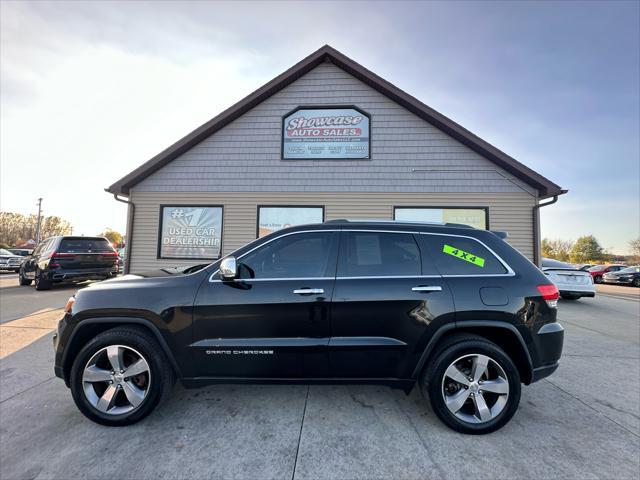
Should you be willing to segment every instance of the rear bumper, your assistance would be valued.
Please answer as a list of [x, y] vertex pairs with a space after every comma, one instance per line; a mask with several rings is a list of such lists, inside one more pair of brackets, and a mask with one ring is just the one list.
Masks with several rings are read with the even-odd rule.
[[47, 272], [47, 279], [54, 282], [65, 282], [91, 280], [103, 280], [117, 274], [113, 266], [108, 268], [90, 269], [79, 269], [75, 270], [61, 269], [51, 270]]
[[531, 382], [535, 382], [552, 374], [558, 367], [563, 348], [564, 338], [564, 328], [558, 323], [554, 322], [543, 325], [533, 337], [537, 360], [532, 371], [532, 377]]
[[582, 297], [595, 297], [595, 291], [587, 291], [571, 289], [572, 290], [559, 289], [560, 296], [561, 295], [579, 295]]

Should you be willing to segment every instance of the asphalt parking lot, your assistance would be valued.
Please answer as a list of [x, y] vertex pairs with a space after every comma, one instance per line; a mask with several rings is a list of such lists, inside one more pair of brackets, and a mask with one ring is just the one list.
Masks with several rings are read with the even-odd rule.
[[[560, 369], [551, 377], [523, 389], [520, 410], [504, 429], [483, 437], [459, 435], [440, 424], [416, 389], [410, 395], [376, 386], [214, 386], [193, 391], [175, 387], [174, 396], [146, 420], [129, 428], [108, 428], [91, 423], [78, 412], [64, 383], [53, 376], [50, 333], [0, 360], [0, 479], [80, 478], [341, 478], [637, 478], [640, 467], [640, 296], [633, 290], [615, 286], [602, 289], [598, 298], [559, 303], [559, 316], [566, 329], [565, 349]], [[1, 288], [2, 309], [36, 308], [20, 304], [29, 301], [28, 293], [16, 295]], [[53, 290], [64, 302], [70, 290]], [[49, 308], [60, 307], [59, 299], [52, 296]]]

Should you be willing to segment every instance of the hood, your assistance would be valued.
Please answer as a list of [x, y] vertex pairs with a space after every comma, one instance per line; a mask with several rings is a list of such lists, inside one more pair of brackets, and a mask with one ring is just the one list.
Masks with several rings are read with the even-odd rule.
[[184, 267], [165, 268], [120, 276], [104, 281], [91, 284], [86, 288], [95, 288], [117, 286], [124, 286], [128, 284], [140, 283], [146, 279], [158, 279], [170, 277], [180, 277], [197, 272], [208, 266], [210, 264], [201, 264], [199, 265]]

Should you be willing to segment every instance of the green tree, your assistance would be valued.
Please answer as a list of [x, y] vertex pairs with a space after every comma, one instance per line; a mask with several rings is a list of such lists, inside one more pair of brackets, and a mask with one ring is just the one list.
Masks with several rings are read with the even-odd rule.
[[122, 244], [123, 238], [122, 234], [112, 229], [108, 228], [107, 228], [99, 235], [106, 237], [112, 245], [116, 246], [116, 247]]
[[577, 263], [587, 263], [593, 261], [600, 261], [605, 257], [605, 252], [597, 240], [593, 235], [586, 235], [578, 238], [572, 248], [570, 254], [571, 261]]
[[552, 240], [546, 238], [542, 240], [541, 248], [543, 257], [550, 258], [562, 261], [569, 261], [570, 256], [570, 252], [573, 246], [573, 242], [569, 240], [556, 239]]

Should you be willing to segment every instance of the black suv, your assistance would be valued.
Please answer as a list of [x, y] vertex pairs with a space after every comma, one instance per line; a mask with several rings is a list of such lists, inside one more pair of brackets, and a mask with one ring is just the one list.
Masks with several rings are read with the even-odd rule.
[[387, 222], [358, 222], [342, 220], [284, 229], [250, 243], [225, 258], [208, 265], [129, 275], [86, 287], [69, 300], [54, 339], [56, 375], [64, 379], [79, 409], [90, 419], [106, 425], [132, 424], [149, 414], [169, 392], [176, 377], [187, 387], [216, 383], [375, 383], [410, 391], [417, 382], [441, 420], [455, 430], [468, 433], [486, 433], [500, 428], [513, 416], [519, 404], [521, 383], [528, 384], [551, 374], [557, 368], [565, 331], [556, 321], [557, 288], [530, 262], [502, 239], [507, 235], [458, 226]]
[[102, 237], [90, 237], [56, 236], [47, 239], [40, 243], [30, 256], [26, 257], [22, 263], [19, 272], [19, 285], [28, 286], [34, 281], [36, 290], [46, 290], [51, 288], [54, 283], [69, 282], [76, 282], [88, 280], [104, 280], [117, 274], [117, 265], [118, 255], [106, 238]]

